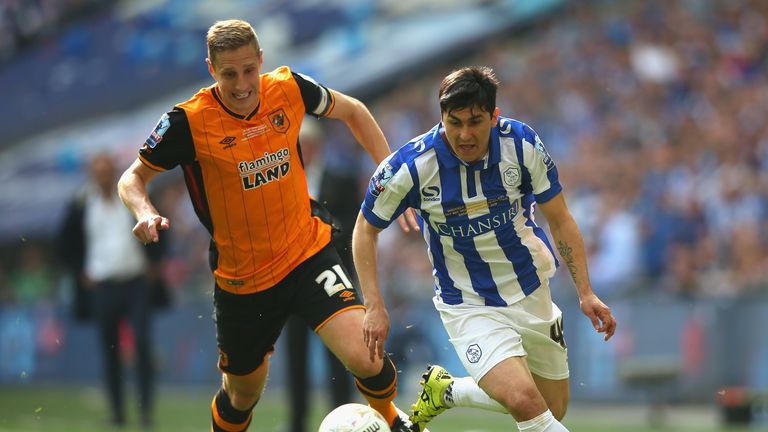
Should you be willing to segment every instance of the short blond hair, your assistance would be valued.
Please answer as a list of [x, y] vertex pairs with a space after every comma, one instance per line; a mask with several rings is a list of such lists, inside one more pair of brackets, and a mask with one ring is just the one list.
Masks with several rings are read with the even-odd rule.
[[235, 19], [216, 21], [209, 29], [207, 35], [208, 58], [214, 63], [216, 54], [226, 51], [238, 49], [251, 43], [258, 54], [260, 47], [258, 38], [252, 26], [246, 21]]

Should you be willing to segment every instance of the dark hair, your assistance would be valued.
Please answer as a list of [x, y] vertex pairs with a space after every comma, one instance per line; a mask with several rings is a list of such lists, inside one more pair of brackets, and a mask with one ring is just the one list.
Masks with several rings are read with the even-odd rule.
[[473, 66], [459, 69], [454, 71], [444, 78], [440, 86], [439, 93], [440, 108], [442, 113], [449, 113], [454, 110], [477, 106], [491, 114], [496, 108], [496, 94], [499, 83], [492, 68], [483, 66]]

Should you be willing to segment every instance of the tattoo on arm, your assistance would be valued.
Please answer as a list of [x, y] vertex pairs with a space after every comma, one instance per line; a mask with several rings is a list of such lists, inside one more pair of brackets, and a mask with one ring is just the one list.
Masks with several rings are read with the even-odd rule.
[[577, 270], [574, 260], [573, 253], [572, 255], [573, 249], [566, 242], [562, 241], [558, 241], [557, 246], [560, 254], [567, 266], [572, 277], [575, 279]]

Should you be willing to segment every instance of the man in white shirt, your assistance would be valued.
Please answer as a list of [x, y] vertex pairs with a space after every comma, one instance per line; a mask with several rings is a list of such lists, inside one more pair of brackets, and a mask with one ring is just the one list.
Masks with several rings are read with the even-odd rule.
[[147, 428], [152, 422], [153, 390], [153, 373], [151, 341], [151, 322], [159, 274], [159, 259], [162, 254], [161, 244], [143, 246], [132, 237], [133, 217], [118, 198], [116, 186], [117, 174], [112, 156], [100, 152], [89, 161], [89, 182], [71, 204], [59, 236], [59, 243], [62, 260], [72, 273], [80, 293], [76, 298], [78, 305], [75, 312], [77, 319], [93, 318], [98, 326], [99, 340], [103, 358], [104, 376], [113, 426], [125, 425], [124, 388], [123, 384], [124, 366], [122, 362], [120, 336], [123, 326], [130, 325], [135, 341], [135, 371], [139, 401], [140, 422]]

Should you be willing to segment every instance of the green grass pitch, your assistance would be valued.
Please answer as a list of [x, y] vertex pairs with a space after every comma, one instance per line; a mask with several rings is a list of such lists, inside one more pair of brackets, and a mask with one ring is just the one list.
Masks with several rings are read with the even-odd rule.
[[[11, 386], [0, 386], [0, 431], [26, 432], [30, 431], [63, 432], [97, 432], [114, 430], [107, 425], [106, 404], [101, 389], [93, 386], [59, 386], [51, 387]], [[711, 411], [708, 415], [689, 414], [687, 419], [677, 415], [675, 406], [668, 408], [668, 425], [654, 428], [647, 424], [647, 411], [642, 407], [616, 409], [612, 406], [587, 408], [573, 405], [564, 423], [571, 432], [606, 432], [610, 431], [633, 432], [653, 432], [754, 431], [758, 429], [720, 428], [716, 417]], [[209, 408], [214, 386], [210, 389], [192, 388], [161, 388], [157, 395], [156, 424], [152, 432], [210, 431]], [[514, 430], [511, 416], [468, 409], [453, 409], [435, 419], [429, 426], [431, 432], [485, 432]], [[286, 432], [287, 404], [282, 393], [269, 391], [254, 411], [254, 421], [249, 431]], [[330, 407], [322, 399], [322, 395], [316, 394], [313, 398], [310, 428], [316, 428]], [[140, 432], [135, 421], [134, 399], [129, 391], [129, 426], [119, 430], [123, 432]], [[399, 406], [405, 409], [407, 401], [398, 401]]]

